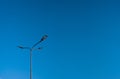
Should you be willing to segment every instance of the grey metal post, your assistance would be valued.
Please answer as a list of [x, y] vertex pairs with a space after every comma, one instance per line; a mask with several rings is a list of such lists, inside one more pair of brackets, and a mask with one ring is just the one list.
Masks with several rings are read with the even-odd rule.
[[30, 79], [32, 79], [32, 49], [30, 49]]

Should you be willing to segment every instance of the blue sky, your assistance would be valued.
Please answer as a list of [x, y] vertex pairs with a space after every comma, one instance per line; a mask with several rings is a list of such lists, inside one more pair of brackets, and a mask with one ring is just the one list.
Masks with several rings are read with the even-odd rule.
[[26, 46], [31, 46], [39, 40], [44, 34], [48, 34], [49, 38], [38, 46], [38, 47], [43, 45], [44, 49], [40, 51], [33, 51], [33, 79], [120, 79], [120, 26], [120, 21], [119, 23], [120, 17], [120, 4], [119, 6], [120, 1], [104, 0], [47, 0], [4, 0], [5, 1], [0, 0], [0, 37], [1, 35], [0, 44], [0, 79], [29, 79], [29, 51], [25, 50], [21, 50], [15, 46], [21, 45]]

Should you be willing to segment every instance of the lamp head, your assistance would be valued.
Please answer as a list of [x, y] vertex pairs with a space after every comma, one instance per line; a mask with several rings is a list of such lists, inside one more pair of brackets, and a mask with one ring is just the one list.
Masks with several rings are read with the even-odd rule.
[[24, 49], [24, 47], [20, 46], [16, 46], [19, 47], [17, 48]]
[[45, 35], [41, 38], [40, 42], [44, 41], [48, 36], [49, 35]]

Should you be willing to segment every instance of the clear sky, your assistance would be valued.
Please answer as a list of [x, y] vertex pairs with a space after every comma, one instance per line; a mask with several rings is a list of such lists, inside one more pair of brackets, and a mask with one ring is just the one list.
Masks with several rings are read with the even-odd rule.
[[49, 35], [48, 39], [39, 45], [45, 47], [40, 51], [33, 51], [33, 79], [120, 79], [120, 4], [119, 6], [120, 1], [102, 0], [0, 0], [0, 57], [0, 79], [29, 79], [29, 50], [21, 50], [15, 46], [21, 45], [26, 46], [31, 46], [35, 43], [45, 34]]

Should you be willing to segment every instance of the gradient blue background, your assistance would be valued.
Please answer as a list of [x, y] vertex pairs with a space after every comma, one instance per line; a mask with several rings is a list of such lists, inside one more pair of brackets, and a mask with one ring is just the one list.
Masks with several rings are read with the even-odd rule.
[[15, 46], [20, 45], [31, 46], [35, 43], [40, 39], [42, 35], [46, 34], [50, 35], [48, 39], [39, 45], [44, 47], [44, 49], [40, 51], [33, 51], [33, 79], [120, 79], [120, 4], [119, 6], [120, 1], [102, 0], [78, 0], [80, 1], [74, 0], [34, 0], [0, 0], [0, 79], [29, 79], [29, 51], [25, 50], [21, 50]]

